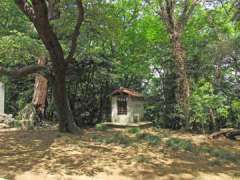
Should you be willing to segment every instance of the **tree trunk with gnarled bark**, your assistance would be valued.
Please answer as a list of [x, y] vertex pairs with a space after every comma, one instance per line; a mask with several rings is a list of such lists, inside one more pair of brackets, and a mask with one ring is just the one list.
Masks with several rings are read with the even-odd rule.
[[[79, 35], [81, 25], [84, 19], [84, 11], [83, 7], [82, 0], [75, 0], [78, 10], [77, 21], [72, 35], [70, 49], [67, 58], [64, 57], [64, 53], [56, 34], [53, 30], [53, 28], [49, 21], [51, 20], [50, 13], [53, 8], [48, 5], [46, 0], [15, 0], [16, 4], [19, 8], [30, 20], [34, 25], [39, 36], [46, 48], [49, 54], [50, 60], [52, 62], [53, 82], [53, 91], [54, 101], [57, 113], [57, 117], [60, 123], [59, 125], [60, 131], [66, 132], [79, 133], [80, 131], [75, 122], [73, 118], [72, 112], [70, 107], [68, 98], [66, 90], [66, 72], [68, 65], [68, 63], [74, 59], [73, 57], [75, 53], [77, 46], [77, 39]], [[50, 6], [53, 1], [53, 3], [60, 2], [57, 0], [50, 0]], [[54, 3], [54, 8], [56, 5]]]
[[177, 102], [182, 110], [184, 114], [184, 115], [187, 119], [189, 115], [189, 105], [188, 98], [190, 93], [189, 82], [187, 74], [186, 62], [186, 52], [184, 48], [182, 47], [181, 38], [181, 34], [178, 32], [174, 32], [171, 36], [172, 49], [175, 61], [176, 71], [177, 77], [176, 81], [177, 85], [176, 98]]
[[[38, 115], [40, 120], [43, 121], [41, 120], [45, 119], [45, 113], [46, 103], [48, 87], [48, 82], [47, 78], [40, 74], [37, 74], [35, 78], [34, 92], [33, 96], [32, 103], [34, 106]], [[41, 56], [38, 60], [38, 64], [44, 66], [46, 66], [46, 58], [42, 57]]]
[[163, 0], [159, 2], [159, 9], [158, 13], [165, 25], [166, 29], [169, 34], [171, 43], [175, 66], [176, 66], [176, 73], [177, 77], [176, 82], [177, 83], [176, 98], [177, 104], [184, 115], [185, 123], [189, 122], [188, 121], [189, 115], [189, 102], [190, 88], [186, 65], [186, 51], [183, 47], [181, 40], [182, 35], [185, 27], [187, 23], [192, 15], [195, 8], [197, 4], [201, 2], [201, 0], [191, 0], [193, 1], [185, 0], [181, 1], [171, 0]]
[[221, 129], [220, 131], [212, 133], [209, 137], [210, 139], [214, 139], [218, 138], [222, 136], [226, 136], [224, 137], [228, 138], [232, 140], [236, 140], [239, 139], [240, 135], [240, 130], [238, 129], [228, 128], [224, 128], [226, 129]]
[[53, 87], [53, 91], [54, 103], [56, 108], [57, 114], [57, 119], [61, 120], [60, 121], [59, 127], [60, 131], [65, 132], [79, 133], [79, 129], [76, 124], [74, 120], [72, 112], [66, 90], [66, 86], [65, 75], [66, 71], [64, 69], [62, 72], [58, 70], [54, 71], [57, 73], [54, 78]]

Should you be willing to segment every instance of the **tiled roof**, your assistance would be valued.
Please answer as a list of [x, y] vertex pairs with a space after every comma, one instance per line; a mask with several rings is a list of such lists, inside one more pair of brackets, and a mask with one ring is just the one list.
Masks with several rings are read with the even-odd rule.
[[121, 87], [121, 88], [114, 90], [111, 95], [114, 95], [124, 93], [130, 95], [128, 96], [139, 97], [143, 97], [143, 94], [142, 94], [131, 89]]

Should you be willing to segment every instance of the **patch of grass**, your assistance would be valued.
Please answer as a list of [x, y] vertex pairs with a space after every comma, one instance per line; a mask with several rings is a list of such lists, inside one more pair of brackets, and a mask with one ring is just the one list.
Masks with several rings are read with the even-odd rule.
[[148, 157], [144, 155], [139, 155], [135, 157], [135, 161], [138, 163], [148, 163], [149, 161], [149, 157]]
[[137, 134], [141, 132], [141, 129], [137, 127], [135, 127], [128, 129], [128, 132], [132, 134]]
[[97, 131], [107, 131], [108, 129], [108, 127], [106, 125], [102, 124], [96, 124], [96, 127], [95, 127]]
[[227, 160], [232, 161], [234, 162], [240, 158], [240, 156], [234, 153], [230, 152], [227, 151], [222, 149], [216, 148], [214, 148], [209, 154], [215, 157], [223, 160]]
[[101, 137], [96, 134], [92, 134], [91, 137], [91, 139], [95, 141], [100, 142], [100, 139], [103, 137]]
[[193, 149], [193, 146], [191, 142], [187, 140], [176, 138], [171, 138], [166, 141], [167, 146], [175, 150], [180, 150], [191, 151], [192, 153]]
[[228, 151], [221, 148], [219, 148], [208, 146], [199, 146], [198, 148], [197, 146], [195, 151], [198, 153], [206, 153], [218, 159], [225, 160], [233, 161], [234, 163], [238, 158], [239, 160], [240, 156], [239, 154]]
[[216, 148], [212, 149], [209, 153], [213, 156], [221, 159], [225, 159], [227, 155], [227, 154], [224, 150]]
[[216, 160], [210, 161], [210, 165], [213, 166], [221, 166], [222, 165], [222, 161], [217, 159], [214, 159]]
[[138, 133], [140, 134], [136, 134], [137, 141], [138, 140], [143, 140], [148, 142], [148, 144], [153, 145], [159, 145], [159, 144], [161, 141], [160, 137], [155, 135], [144, 133]]
[[126, 135], [119, 133], [115, 133], [110, 136], [98, 136], [96, 135], [92, 136], [92, 139], [98, 142], [104, 143], [107, 144], [113, 144], [111, 143], [117, 144], [124, 145], [128, 146], [129, 145], [133, 142], [131, 138]]
[[59, 132], [56, 134], [56, 138], [60, 138], [64, 135], [63, 134]]
[[233, 175], [233, 176], [238, 177], [240, 177], [240, 172], [235, 172]]
[[115, 143], [125, 145], [130, 145], [131, 143], [131, 139], [127, 136], [120, 133], [114, 133], [116, 134], [112, 134], [114, 135], [106, 139], [106, 143]]
[[72, 144], [73, 143], [73, 139], [71, 137], [65, 136], [64, 137], [64, 142], [67, 144]]
[[219, 148], [208, 146], [193, 146], [191, 142], [187, 140], [176, 138], [171, 138], [166, 141], [167, 146], [175, 150], [180, 150], [192, 152], [197, 153], [203, 153], [208, 154], [213, 157], [217, 158], [216, 160], [212, 162], [214, 166], [215, 165], [219, 165], [219, 160], [222, 160], [236, 162], [239, 158], [240, 160], [240, 154], [234, 153], [221, 148]]
[[205, 146], [200, 146], [196, 148], [196, 152], [199, 153], [210, 153], [211, 152], [213, 148], [209, 146], [207, 146], [203, 145]]
[[20, 120], [16, 120], [12, 122], [11, 122], [10, 126], [14, 128], [21, 128], [21, 124]]

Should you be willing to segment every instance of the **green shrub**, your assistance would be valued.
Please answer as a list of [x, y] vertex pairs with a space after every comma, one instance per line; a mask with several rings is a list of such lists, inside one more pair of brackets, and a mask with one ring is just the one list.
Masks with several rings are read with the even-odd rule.
[[10, 127], [15, 128], [21, 128], [21, 122], [19, 120], [15, 120], [15, 121], [10, 122], [9, 126], [10, 124]]
[[213, 124], [213, 128], [212, 125], [213, 121], [212, 120], [210, 115], [209, 117], [209, 112], [212, 112], [214, 115], [216, 120], [220, 121], [225, 123], [227, 121], [229, 114], [229, 108], [227, 104], [225, 103], [227, 98], [227, 97], [222, 94], [218, 94], [214, 92], [214, 87], [211, 83], [204, 80], [201, 80], [193, 89], [190, 99], [190, 107], [191, 115], [189, 120], [189, 124], [193, 130], [199, 130], [204, 133], [210, 131], [214, 130], [215, 127], [216, 129], [218, 124]]
[[213, 149], [209, 146], [201, 146], [197, 148], [196, 151], [198, 153], [210, 153], [212, 150]]
[[149, 161], [149, 157], [148, 157], [144, 155], [139, 155], [135, 157], [135, 161], [139, 163], [148, 163]]
[[211, 155], [218, 158], [225, 159], [226, 159], [227, 153], [221, 149], [218, 149], [216, 148], [211, 151], [210, 152]]
[[151, 145], [158, 145], [159, 144], [161, 140], [160, 137], [152, 135], [148, 135], [150, 136], [146, 136], [144, 139]]
[[225, 160], [234, 161], [240, 158], [240, 155], [235, 153], [224, 150], [225, 149], [216, 148], [208, 146], [199, 146], [201, 147], [197, 147], [196, 150], [197, 153], [207, 153], [212, 156], [222, 160]]
[[210, 153], [210, 155], [211, 155], [217, 158], [224, 160], [235, 161], [239, 159], [240, 157], [239, 155], [235, 153], [229, 152], [225, 150], [217, 148], [213, 149]]
[[116, 144], [127, 145], [127, 146], [131, 144], [132, 142], [131, 138], [127, 136], [120, 133], [113, 133], [115, 134], [111, 134], [113, 135], [109, 137], [110, 136], [105, 137], [107, 136], [100, 136], [94, 135], [93, 134], [92, 139], [98, 142], [105, 143], [105, 144], [109, 144], [113, 143]]
[[112, 137], [111, 135], [111, 137], [107, 139], [106, 143], [115, 143], [125, 145], [130, 145], [131, 143], [131, 139], [127, 136], [120, 133], [116, 133], [115, 135], [114, 133]]
[[151, 145], [157, 145], [159, 144], [161, 140], [159, 136], [149, 134], [145, 133], [140, 133], [136, 135], [137, 140], [142, 140], [146, 141]]
[[175, 150], [182, 150], [189, 151], [193, 151], [193, 146], [191, 142], [187, 140], [176, 138], [170, 138], [172, 139], [168, 139], [166, 142], [167, 146], [168, 146]]
[[136, 139], [139, 140], [143, 140], [144, 138], [147, 134], [148, 133], [140, 133], [136, 134]]
[[96, 127], [95, 127], [97, 131], [107, 131], [108, 127], [106, 125], [102, 124], [96, 124]]
[[141, 129], [137, 127], [133, 127], [133, 128], [128, 129], [128, 132], [132, 134], [135, 134], [140, 133]]
[[210, 161], [210, 165], [213, 166], [221, 166], [222, 165], [222, 161], [221, 161], [217, 159]]
[[233, 175], [233, 176], [238, 177], [240, 177], [240, 172], [235, 172]]

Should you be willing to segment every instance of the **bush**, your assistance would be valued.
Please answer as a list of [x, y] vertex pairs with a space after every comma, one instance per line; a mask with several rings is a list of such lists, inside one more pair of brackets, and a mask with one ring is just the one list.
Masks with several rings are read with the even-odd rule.
[[132, 134], [135, 134], [140, 133], [141, 129], [137, 127], [133, 127], [133, 128], [128, 129], [128, 132]]
[[136, 162], [141, 163], [148, 163], [149, 161], [149, 157], [143, 155], [139, 155], [135, 157]]
[[224, 160], [235, 161], [239, 159], [240, 158], [239, 155], [231, 152], [227, 152], [226, 150], [216, 148], [214, 149], [211, 151], [210, 150], [210, 155], [211, 155], [217, 158]]
[[127, 146], [131, 144], [132, 142], [132, 140], [127, 136], [120, 133], [114, 133], [112, 136], [108, 137], [102, 136], [98, 136], [96, 135], [92, 136], [92, 139], [98, 142], [104, 143], [107, 144], [112, 144], [110, 143], [125, 145]]
[[97, 131], [107, 131], [108, 127], [106, 125], [102, 124], [96, 124], [96, 127], [95, 127]]
[[168, 139], [166, 142], [167, 146], [168, 146], [175, 150], [182, 150], [189, 151], [193, 151], [193, 146], [191, 142], [187, 140], [176, 138], [170, 138], [172, 139]]
[[[227, 97], [222, 94], [218, 93], [218, 94], [215, 93], [213, 85], [209, 82], [202, 80], [194, 87], [192, 94], [190, 98], [190, 115], [189, 124], [193, 130], [197, 131], [197, 130], [205, 133], [211, 131], [216, 130], [222, 127], [226, 122], [228, 118], [229, 112], [229, 108], [227, 104], [226, 105]], [[214, 116], [214, 120], [212, 119]]]
[[125, 145], [130, 145], [131, 141], [129, 137], [120, 133], [115, 133], [117, 134], [113, 134], [113, 136], [109, 137], [111, 138], [106, 139], [106, 143], [115, 143]]
[[157, 145], [159, 144], [161, 140], [159, 136], [149, 134], [145, 133], [140, 133], [136, 135], [137, 140], [143, 140], [148, 142], [148, 144], [153, 145]]
[[210, 153], [212, 150], [212, 148], [208, 146], [201, 146], [197, 148], [196, 151], [198, 153]]
[[14, 120], [16, 121], [11, 122], [10, 126], [14, 128], [21, 128], [21, 121], [17, 120]]
[[222, 160], [225, 160], [234, 161], [240, 158], [240, 155], [235, 153], [224, 150], [225, 149], [216, 148], [208, 146], [199, 146], [201, 147], [197, 147], [196, 150], [197, 153], [207, 153], [212, 156]]

